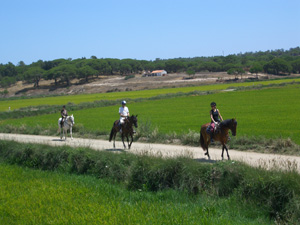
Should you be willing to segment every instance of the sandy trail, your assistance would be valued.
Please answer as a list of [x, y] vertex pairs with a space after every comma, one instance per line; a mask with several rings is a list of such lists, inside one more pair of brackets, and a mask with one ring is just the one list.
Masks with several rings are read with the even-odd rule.
[[[107, 140], [89, 139], [76, 138], [72, 140], [69, 138], [65, 141], [61, 141], [59, 137], [47, 136], [34, 135], [12, 134], [0, 133], [0, 140], [12, 140], [24, 143], [36, 143], [54, 146], [62, 146], [66, 145], [74, 147], [88, 147], [97, 150], [106, 150], [123, 151], [123, 146], [122, 142], [116, 142], [116, 149], [112, 148], [113, 144]], [[266, 169], [271, 169], [275, 168], [285, 170], [289, 170], [296, 169], [300, 174], [300, 157], [292, 156], [269, 154], [250, 152], [244, 152], [233, 150], [228, 150], [232, 161], [234, 164], [234, 160], [244, 162], [252, 166], [265, 168]], [[162, 157], [173, 157], [181, 155], [190, 156], [200, 161], [208, 161], [203, 151], [200, 147], [183, 146], [175, 145], [157, 144], [133, 142], [131, 150], [125, 150], [136, 154], [147, 153], [147, 154]], [[219, 149], [213, 148], [209, 148], [211, 159], [212, 161], [221, 160], [221, 145]], [[224, 158], [227, 159], [226, 153], [224, 151]]]

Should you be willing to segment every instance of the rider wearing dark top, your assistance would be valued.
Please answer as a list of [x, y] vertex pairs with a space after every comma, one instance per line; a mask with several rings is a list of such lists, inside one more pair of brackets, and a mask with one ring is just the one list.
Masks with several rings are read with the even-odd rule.
[[68, 115], [67, 111], [65, 107], [65, 105], [64, 105], [61, 111], [62, 120], [61, 121], [61, 127], [63, 124], [65, 119]]
[[[211, 103], [211, 107], [212, 109], [210, 111], [211, 125], [210, 125], [213, 129], [214, 131], [216, 126], [221, 121], [223, 121], [223, 119], [219, 111], [216, 107], [216, 103], [214, 102]], [[215, 142], [213, 140], [213, 132], [210, 132], [211, 140], [211, 142]]]
[[212, 109], [210, 113], [212, 115], [213, 119], [212, 121], [211, 119], [211, 123], [214, 123], [214, 120], [216, 122], [220, 122], [219, 113], [218, 109], [217, 108], [215, 112], [213, 109]]

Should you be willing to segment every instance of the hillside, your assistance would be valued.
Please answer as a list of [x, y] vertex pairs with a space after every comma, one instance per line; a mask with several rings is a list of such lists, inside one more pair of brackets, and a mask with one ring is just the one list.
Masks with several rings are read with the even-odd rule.
[[[63, 95], [68, 94], [91, 93], [99, 93], [112, 92], [129, 91], [150, 89], [179, 87], [190, 86], [197, 86], [206, 84], [210, 84], [226, 82], [240, 82], [246, 79], [255, 79], [257, 75], [247, 74], [242, 76], [238, 76], [239, 80], [235, 80], [235, 75], [229, 75], [225, 72], [205, 72], [201, 73], [198, 73], [192, 76], [183, 73], [173, 74], [168, 74], [167, 76], [157, 77], [144, 77], [140, 74], [136, 75], [132, 78], [128, 79], [124, 76], [103, 76], [95, 77], [87, 83], [77, 79], [73, 79], [70, 86], [60, 85], [55, 85], [53, 81], [45, 80], [41, 80], [38, 88], [33, 87], [33, 84], [30, 84], [20, 81], [6, 89], [0, 88], [0, 92], [8, 91], [8, 93], [2, 95], [1, 97], [31, 96], [44, 95]], [[262, 74], [258, 74], [258, 79], [262, 80], [279, 78], [280, 76]], [[287, 77], [292, 77], [296, 75], [284, 76]]]

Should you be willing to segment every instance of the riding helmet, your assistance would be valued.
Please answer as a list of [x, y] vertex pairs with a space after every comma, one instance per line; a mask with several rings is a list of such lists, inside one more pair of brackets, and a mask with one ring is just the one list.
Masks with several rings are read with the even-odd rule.
[[124, 99], [122, 102], [122, 105], [126, 105], [126, 101]]
[[213, 102], [212, 101], [211, 106], [216, 106], [216, 104], [217, 103]]

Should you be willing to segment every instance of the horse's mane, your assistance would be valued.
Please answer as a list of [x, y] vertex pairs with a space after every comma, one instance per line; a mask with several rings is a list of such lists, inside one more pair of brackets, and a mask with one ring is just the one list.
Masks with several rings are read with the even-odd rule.
[[220, 127], [224, 127], [222, 126], [226, 127], [229, 127], [232, 122], [232, 119], [226, 119], [228, 120], [224, 120], [220, 123]]

